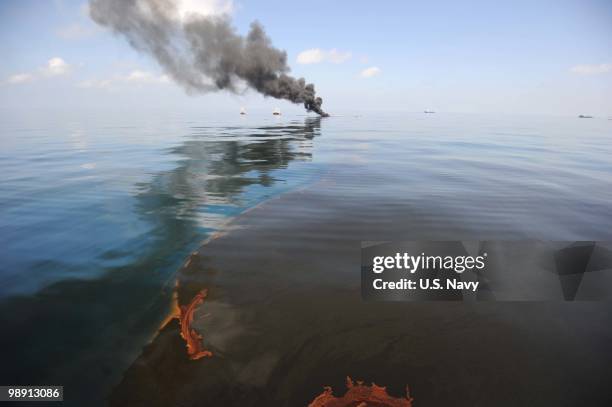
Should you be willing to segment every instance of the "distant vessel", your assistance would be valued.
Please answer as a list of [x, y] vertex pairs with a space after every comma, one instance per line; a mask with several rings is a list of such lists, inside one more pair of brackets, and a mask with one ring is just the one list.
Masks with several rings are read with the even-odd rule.
[[578, 118], [593, 118], [593, 116], [587, 115], [579, 115]]
[[281, 112], [279, 108], [277, 106], [273, 111], [273, 115], [281, 115]]
[[424, 110], [424, 113], [428, 113], [431, 114], [436, 113], [432, 110]]
[[243, 107], [240, 108], [240, 113], [241, 115], [245, 115], [247, 114], [245, 108]]

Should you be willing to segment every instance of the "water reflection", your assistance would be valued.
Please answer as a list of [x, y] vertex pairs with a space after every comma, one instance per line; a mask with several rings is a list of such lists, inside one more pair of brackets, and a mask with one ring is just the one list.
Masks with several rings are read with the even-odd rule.
[[[292, 172], [290, 167], [311, 160], [313, 139], [320, 134], [320, 118], [308, 118], [304, 121], [256, 128], [238, 127], [195, 127], [182, 144], [168, 150], [167, 154], [177, 157], [176, 167], [157, 173], [149, 182], [136, 184], [136, 193], [130, 198], [136, 215], [148, 225], [148, 231], [140, 234], [123, 248], [108, 248], [97, 261], [105, 265], [101, 277], [94, 280], [73, 279], [56, 282], [30, 296], [13, 296], [0, 300], [0, 323], [4, 334], [0, 337], [3, 365], [0, 382], [18, 384], [60, 383], [66, 387], [67, 405], [101, 405], [111, 386], [138, 353], [166, 313], [172, 290], [173, 274], [187, 255], [211, 232], [228, 219], [269, 196], [310, 180], [316, 173], [301, 167]], [[122, 230], [106, 230], [102, 233], [116, 233], [119, 241]]]
[[[311, 156], [312, 139], [320, 133], [320, 118], [308, 118], [300, 125], [294, 123], [284, 126], [272, 126], [249, 129], [234, 127], [217, 128], [213, 127], [202, 127], [194, 128], [193, 138], [168, 152], [180, 156], [179, 166], [169, 173], [161, 174], [151, 185], [142, 185], [141, 195], [146, 196], [150, 190], [155, 195], [159, 195], [159, 189], [184, 203], [195, 203], [196, 207], [204, 202], [226, 205], [239, 205], [251, 197], [242, 196], [251, 185], [274, 186], [276, 170], [287, 168], [290, 162], [297, 160], [310, 160]], [[182, 210], [188, 207], [179, 206]]]

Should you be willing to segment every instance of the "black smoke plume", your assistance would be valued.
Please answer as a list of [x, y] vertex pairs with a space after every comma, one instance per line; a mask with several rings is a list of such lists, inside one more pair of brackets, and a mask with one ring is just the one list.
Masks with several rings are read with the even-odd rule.
[[328, 116], [321, 108], [322, 99], [316, 96], [314, 84], [307, 84], [303, 78], [297, 79], [289, 75], [286, 52], [273, 47], [262, 26], [257, 22], [253, 22], [246, 38], [237, 33], [227, 16], [204, 16], [193, 13], [181, 20], [176, 3], [171, 0], [90, 0], [90, 15], [98, 24], [109, 27], [115, 32], [123, 35], [135, 49], [153, 56], [166, 72], [190, 94], [221, 90], [237, 92], [240, 81], [264, 95], [303, 104], [308, 111], [313, 111], [322, 116]]

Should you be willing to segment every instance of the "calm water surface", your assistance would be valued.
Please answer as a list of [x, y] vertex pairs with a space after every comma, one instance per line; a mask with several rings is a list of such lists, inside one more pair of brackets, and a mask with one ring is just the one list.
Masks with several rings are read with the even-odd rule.
[[612, 236], [612, 120], [593, 119], [404, 113], [353, 114], [323, 119], [303, 116], [215, 115], [189, 112], [67, 113], [1, 111], [0, 128], [0, 300], [0, 322], [4, 328], [0, 345], [7, 368], [2, 370], [2, 383], [62, 383], [100, 401], [165, 317], [177, 271], [190, 252], [237, 215], [271, 197], [314, 184], [324, 177], [338, 180], [337, 199], [369, 201], [376, 212], [398, 202], [413, 208], [420, 225], [443, 236], [451, 223], [481, 238], [536, 238], [562, 240], [609, 240]]

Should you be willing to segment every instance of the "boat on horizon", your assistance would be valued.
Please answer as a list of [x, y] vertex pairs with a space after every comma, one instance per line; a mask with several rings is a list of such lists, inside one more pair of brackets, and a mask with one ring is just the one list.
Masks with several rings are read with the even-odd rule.
[[424, 110], [424, 113], [428, 114], [432, 114], [436, 112], [432, 110]]
[[587, 115], [582, 115], [582, 114], [577, 117], [579, 118], [593, 118], [593, 116]]
[[277, 106], [273, 111], [273, 113], [271, 114], [279, 116], [281, 115], [281, 112], [279, 108]]
[[240, 115], [246, 115], [247, 113], [246, 114], [246, 109], [243, 107], [241, 107], [240, 110]]

